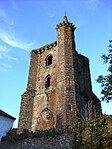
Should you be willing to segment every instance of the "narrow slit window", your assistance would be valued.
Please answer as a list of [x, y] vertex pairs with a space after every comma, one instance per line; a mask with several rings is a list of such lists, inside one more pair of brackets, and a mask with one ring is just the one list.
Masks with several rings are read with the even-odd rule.
[[48, 89], [50, 87], [51, 83], [51, 76], [49, 74], [47, 77], [46, 75], [45, 82], [45, 88]]
[[69, 111], [73, 111], [73, 109], [72, 105], [70, 105], [68, 106], [69, 110]]

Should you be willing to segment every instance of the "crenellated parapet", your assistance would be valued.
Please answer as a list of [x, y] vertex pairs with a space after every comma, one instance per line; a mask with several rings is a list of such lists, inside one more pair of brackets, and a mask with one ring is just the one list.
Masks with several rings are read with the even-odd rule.
[[57, 25], [56, 27], [57, 31], [60, 27], [65, 27], [66, 26], [67, 27], [71, 27], [74, 31], [76, 28], [74, 24], [69, 22], [67, 18], [67, 16], [65, 16], [63, 18], [63, 22], [58, 24]]
[[74, 28], [75, 31], [76, 27], [74, 27], [75, 25], [69, 22], [67, 23], [64, 22], [57, 24], [56, 30], [57, 29], [60, 27], [64, 26], [68, 26]]
[[52, 48], [57, 46], [57, 41], [56, 41], [50, 44], [48, 44], [38, 49], [36, 49], [32, 50], [32, 53], [39, 54], [40, 54], [46, 51], [47, 50], [53, 49]]

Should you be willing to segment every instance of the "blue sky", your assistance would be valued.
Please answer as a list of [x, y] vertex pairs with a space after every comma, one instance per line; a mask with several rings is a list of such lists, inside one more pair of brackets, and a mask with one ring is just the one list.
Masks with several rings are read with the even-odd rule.
[[[112, 0], [50, 0], [4, 0], [0, 0], [0, 108], [13, 116], [17, 118], [17, 119], [13, 127], [17, 127], [17, 123], [19, 114], [21, 95], [26, 90], [28, 74], [29, 69], [30, 53], [31, 49], [40, 47], [44, 45], [52, 42], [56, 40], [56, 25], [62, 21], [62, 17], [66, 14], [71, 22], [75, 23], [77, 28], [75, 32], [75, 36], [77, 48], [78, 52], [83, 54], [90, 59], [90, 63], [91, 75], [93, 90], [98, 97], [101, 97], [100, 93], [101, 89], [99, 84], [96, 81], [98, 75], [103, 74], [107, 74], [107, 65], [104, 65], [100, 57], [103, 53], [107, 53], [108, 48], [107, 47], [109, 39], [112, 39]], [[102, 101], [103, 112], [108, 114], [112, 114], [112, 101], [108, 104]]]

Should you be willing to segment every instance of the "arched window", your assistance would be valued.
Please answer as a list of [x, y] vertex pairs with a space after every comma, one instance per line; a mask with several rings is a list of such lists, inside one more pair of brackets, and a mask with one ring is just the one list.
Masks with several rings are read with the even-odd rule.
[[45, 88], [48, 89], [50, 87], [51, 83], [51, 76], [49, 75], [47, 75], [45, 79]]
[[46, 64], [46, 66], [48, 66], [52, 64], [52, 60], [53, 56], [52, 55], [48, 55], [45, 60]]

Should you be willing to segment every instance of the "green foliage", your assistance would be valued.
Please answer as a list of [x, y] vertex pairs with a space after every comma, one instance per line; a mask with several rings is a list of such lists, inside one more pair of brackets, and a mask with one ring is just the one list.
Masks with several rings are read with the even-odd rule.
[[75, 123], [71, 130], [69, 130], [69, 133], [72, 134], [73, 141], [72, 144], [72, 148], [75, 149], [82, 149], [83, 147], [83, 142], [82, 137], [83, 127], [84, 121], [80, 121], [80, 122]]
[[102, 57], [102, 58], [105, 64], [106, 62], [109, 66], [108, 65], [108, 70], [109, 74], [105, 76], [102, 75], [98, 76], [97, 82], [101, 84], [102, 89], [101, 94], [103, 94], [102, 98], [100, 99], [107, 101], [108, 103], [111, 99], [112, 101], [112, 40], [109, 41], [109, 47], [108, 45], [109, 49], [109, 54], [107, 55], [103, 54]]
[[104, 118], [100, 119], [94, 120], [88, 122], [88, 126], [90, 133], [90, 137], [88, 141], [92, 147], [97, 148], [98, 148], [102, 147], [103, 149], [103, 143], [105, 142], [102, 142], [102, 139], [106, 136], [108, 132], [107, 128], [106, 119]]
[[78, 123], [73, 126], [76, 126], [72, 129], [73, 141], [73, 148], [82, 149], [112, 149], [112, 132], [108, 132], [108, 122], [112, 121], [112, 116], [108, 117], [106, 116], [105, 116], [101, 117], [102, 118], [87, 121], [83, 121], [79, 122]]
[[112, 145], [112, 133], [109, 133], [108, 130], [108, 126], [107, 121], [108, 117], [104, 117], [106, 116], [103, 117], [95, 120], [91, 120], [87, 122], [87, 126], [89, 130], [89, 136], [87, 140], [85, 141], [84, 142], [84, 148], [87, 149], [99, 149], [97, 148], [106, 149], [111, 149]]

